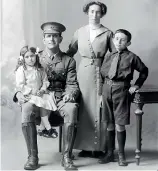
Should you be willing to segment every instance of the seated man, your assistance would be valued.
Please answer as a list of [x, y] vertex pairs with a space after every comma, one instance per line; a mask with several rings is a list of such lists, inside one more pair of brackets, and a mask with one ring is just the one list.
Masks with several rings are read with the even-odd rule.
[[[49, 22], [41, 25], [41, 29], [43, 30], [43, 42], [45, 46], [45, 50], [44, 50], [39, 53], [41, 65], [45, 68], [50, 84], [48, 88], [49, 91], [55, 91], [55, 97], [58, 109], [60, 115], [64, 118], [63, 135], [63, 139], [64, 145], [63, 149], [62, 166], [67, 170], [75, 170], [77, 169], [73, 162], [71, 158], [71, 154], [75, 138], [75, 126], [77, 122], [78, 104], [75, 102], [80, 92], [77, 81], [76, 68], [76, 63], [74, 59], [61, 52], [59, 46], [62, 41], [61, 33], [66, 30], [65, 26], [59, 23], [53, 22]], [[32, 120], [22, 125], [23, 131], [24, 136], [26, 141], [29, 154], [29, 157], [27, 163], [24, 168], [31, 170], [36, 169], [38, 164], [38, 156], [34, 163], [30, 158], [38, 155], [37, 144], [37, 134], [35, 124], [35, 117], [28, 117], [32, 118]], [[17, 92], [14, 97], [13, 101], [19, 101], [19, 103], [23, 103], [28, 100], [23, 96], [21, 92]]]

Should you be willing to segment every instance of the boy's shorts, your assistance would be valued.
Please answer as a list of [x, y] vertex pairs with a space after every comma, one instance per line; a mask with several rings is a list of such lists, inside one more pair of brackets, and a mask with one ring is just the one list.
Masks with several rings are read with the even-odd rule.
[[102, 117], [105, 118], [103, 119], [109, 123], [114, 123], [120, 125], [126, 125], [130, 124], [130, 109], [131, 101], [130, 94], [128, 90], [129, 90], [130, 84], [128, 85], [109, 85], [105, 83], [104, 83], [102, 92], [103, 98], [103, 110], [104, 112]]

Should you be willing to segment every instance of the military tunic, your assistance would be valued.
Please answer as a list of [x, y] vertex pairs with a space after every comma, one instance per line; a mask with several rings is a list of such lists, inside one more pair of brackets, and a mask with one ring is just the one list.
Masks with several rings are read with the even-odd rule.
[[[62, 117], [64, 117], [64, 122], [75, 123], [77, 122], [78, 105], [76, 102], [77, 97], [78, 99], [79, 92], [80, 94], [79, 87], [77, 82], [76, 67], [76, 63], [74, 59], [68, 56], [62, 52], [60, 51], [51, 59], [46, 51], [41, 51], [39, 57], [40, 55], [40, 62], [45, 69], [46, 72], [49, 80], [50, 84], [48, 88], [49, 91], [55, 91], [55, 97], [57, 104], [58, 109]], [[66, 103], [62, 100], [64, 95], [65, 95], [68, 94], [73, 98], [73, 101], [69, 102]]]
[[75, 32], [74, 36], [67, 52], [68, 55], [73, 56], [78, 50], [81, 56], [81, 62], [80, 62], [77, 74], [78, 78], [79, 85], [81, 92], [81, 100], [79, 110], [79, 124], [75, 143], [74, 148], [83, 150], [100, 151], [105, 150], [106, 134], [106, 122], [103, 121], [101, 115], [100, 103], [101, 87], [101, 83], [100, 70], [103, 59], [108, 50], [113, 50], [114, 46], [112, 42], [112, 32], [107, 28], [102, 25], [97, 31], [96, 36], [92, 43], [90, 41], [90, 30], [88, 24], [87, 26], [82, 27]]

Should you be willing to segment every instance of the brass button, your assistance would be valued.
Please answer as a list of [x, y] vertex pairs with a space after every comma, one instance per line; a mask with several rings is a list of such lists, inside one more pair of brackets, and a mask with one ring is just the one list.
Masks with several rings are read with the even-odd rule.
[[94, 144], [97, 144], [97, 142], [94, 142]]
[[95, 138], [97, 139], [96, 135]]

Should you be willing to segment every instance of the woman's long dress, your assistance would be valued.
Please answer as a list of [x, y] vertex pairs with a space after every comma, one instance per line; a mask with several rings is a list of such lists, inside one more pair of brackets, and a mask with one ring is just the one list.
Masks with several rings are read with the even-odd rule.
[[79, 110], [79, 120], [76, 138], [74, 148], [76, 149], [96, 151], [103, 151], [105, 147], [106, 133], [106, 123], [103, 118], [100, 106], [100, 102], [101, 88], [102, 84], [100, 74], [100, 68], [104, 58], [108, 50], [111, 51], [114, 47], [112, 40], [112, 32], [107, 28], [102, 25], [96, 32], [96, 36], [91, 44], [90, 37], [90, 29], [88, 25], [77, 30], [75, 33], [68, 50], [67, 53], [69, 56], [73, 56], [78, 50], [81, 57], [81, 62], [80, 62], [77, 75], [80, 89], [81, 91], [81, 98]]

